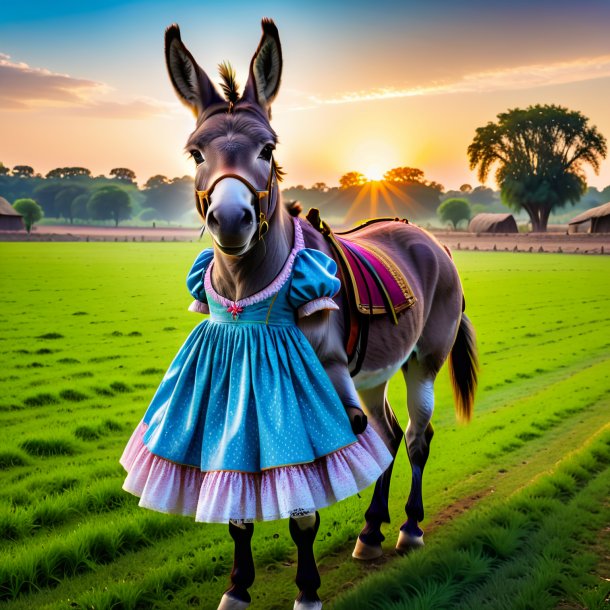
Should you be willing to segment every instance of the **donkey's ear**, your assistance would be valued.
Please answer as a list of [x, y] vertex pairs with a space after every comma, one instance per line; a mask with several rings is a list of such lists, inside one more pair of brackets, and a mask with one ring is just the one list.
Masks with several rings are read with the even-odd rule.
[[165, 48], [166, 64], [171, 81], [178, 96], [193, 112], [197, 118], [209, 105], [223, 101], [208, 76], [199, 66], [181, 40], [178, 24], [173, 24], [165, 31]]
[[282, 52], [277, 28], [271, 19], [262, 19], [262, 25], [263, 35], [251, 62], [249, 76], [243, 95], [244, 99], [257, 102], [270, 114], [270, 107], [278, 92], [280, 83], [282, 68]]

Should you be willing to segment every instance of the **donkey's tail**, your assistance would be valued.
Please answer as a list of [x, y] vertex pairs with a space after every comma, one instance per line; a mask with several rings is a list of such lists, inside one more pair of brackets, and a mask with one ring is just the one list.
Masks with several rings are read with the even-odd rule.
[[475, 330], [471, 322], [466, 315], [462, 313], [462, 316], [455, 341], [449, 356], [449, 369], [454, 398], [456, 413], [459, 420], [468, 421], [472, 418], [474, 400], [478, 379], [479, 364]]

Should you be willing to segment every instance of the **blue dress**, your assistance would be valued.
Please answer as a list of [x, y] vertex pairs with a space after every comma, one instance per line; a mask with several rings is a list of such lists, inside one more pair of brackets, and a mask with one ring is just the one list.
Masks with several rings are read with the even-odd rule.
[[390, 463], [392, 457], [370, 426], [358, 438], [353, 434], [344, 406], [311, 346], [297, 325], [298, 316], [322, 309], [338, 309], [331, 298], [339, 289], [335, 262], [319, 251], [302, 248], [299, 227], [295, 222], [295, 246], [278, 277], [265, 290], [235, 303], [216, 293], [211, 283], [212, 249], [201, 251], [187, 277], [187, 285], [195, 300], [195, 311], [209, 311], [210, 315], [191, 332], [171, 364], [121, 459], [128, 473], [124, 488], [141, 497], [140, 505], [165, 512], [194, 515], [198, 521], [225, 522], [230, 519], [269, 520], [310, 512], [353, 494], [372, 483]]

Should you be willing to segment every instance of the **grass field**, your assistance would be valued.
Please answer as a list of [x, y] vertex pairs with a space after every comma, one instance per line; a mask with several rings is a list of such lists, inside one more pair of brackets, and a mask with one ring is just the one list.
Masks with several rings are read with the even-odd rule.
[[[608, 592], [608, 560], [609, 495], [610, 320], [608, 315], [610, 259], [586, 256], [459, 252], [455, 256], [465, 287], [468, 313], [477, 329], [483, 367], [474, 420], [468, 427], [455, 424], [446, 370], [437, 381], [436, 433], [424, 481], [426, 551], [402, 560], [392, 552], [411, 477], [405, 451], [400, 452], [392, 484], [390, 526], [385, 526], [387, 558], [368, 566], [349, 559], [371, 491], [324, 510], [316, 550], [323, 577], [321, 593], [329, 608], [504, 608], [601, 607]], [[200, 316], [185, 311], [190, 301], [183, 279], [201, 245], [186, 243], [0, 243], [0, 319], [2, 323], [0, 381], [0, 608], [214, 608], [228, 583], [233, 548], [225, 526], [202, 524], [141, 509], [135, 499], [121, 490], [123, 475], [118, 459], [172, 357]], [[257, 608], [289, 608], [294, 598], [295, 555], [285, 521], [256, 525], [254, 542], [257, 580], [251, 591]], [[406, 425], [404, 385], [399, 377], [391, 383], [390, 402]]]

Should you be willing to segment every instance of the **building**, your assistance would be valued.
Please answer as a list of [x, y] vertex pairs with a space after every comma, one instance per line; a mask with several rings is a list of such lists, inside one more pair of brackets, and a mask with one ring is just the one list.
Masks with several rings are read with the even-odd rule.
[[19, 231], [24, 229], [23, 216], [16, 211], [14, 209], [6, 199], [0, 197], [0, 231]]
[[516, 221], [512, 214], [507, 214], [482, 213], [474, 216], [470, 222], [468, 227], [468, 231], [474, 233], [518, 233], [518, 229]]
[[568, 232], [569, 234], [582, 232], [595, 233], [610, 233], [610, 202], [598, 206], [590, 209], [573, 218], [568, 224]]

